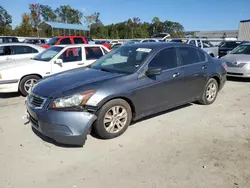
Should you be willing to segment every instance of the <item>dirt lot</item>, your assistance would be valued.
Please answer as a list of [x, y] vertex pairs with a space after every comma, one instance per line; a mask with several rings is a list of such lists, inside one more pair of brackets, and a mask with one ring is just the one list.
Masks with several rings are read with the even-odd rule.
[[219, 95], [215, 104], [209, 106], [193, 105], [187, 106], [138, 122], [129, 128], [123, 136], [112, 140], [104, 141], [89, 136], [84, 148], [61, 147], [47, 142], [36, 136], [29, 125], [24, 125], [23, 115], [25, 110], [24, 105], [24, 98], [16, 95], [1, 96], [0, 103], [0, 188], [72, 188], [76, 187], [105, 188], [204, 188], [250, 188], [250, 82], [236, 81], [229, 81]]

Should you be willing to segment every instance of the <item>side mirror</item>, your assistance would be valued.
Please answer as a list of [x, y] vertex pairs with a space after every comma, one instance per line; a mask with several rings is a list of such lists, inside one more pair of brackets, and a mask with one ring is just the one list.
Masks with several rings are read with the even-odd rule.
[[53, 62], [56, 64], [62, 64], [63, 62], [63, 60], [61, 59], [57, 59]]
[[148, 76], [160, 75], [162, 73], [162, 69], [160, 68], [149, 68], [146, 73], [147, 77]]

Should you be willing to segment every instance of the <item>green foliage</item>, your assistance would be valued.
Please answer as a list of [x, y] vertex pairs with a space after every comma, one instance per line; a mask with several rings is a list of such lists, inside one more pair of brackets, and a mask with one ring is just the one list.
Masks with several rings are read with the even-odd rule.
[[57, 18], [57, 16], [52, 8], [47, 5], [40, 5], [40, 7], [41, 15], [44, 21], [55, 22]]
[[34, 28], [36, 28], [41, 21], [40, 14], [41, 16], [41, 9], [40, 4], [31, 4], [29, 5], [30, 13], [31, 23]]
[[9, 34], [11, 30], [12, 16], [8, 13], [4, 7], [0, 6], [0, 35], [7, 35]]
[[74, 9], [69, 5], [64, 5], [62, 6], [61, 6], [55, 10], [56, 15], [57, 13], [57, 18], [58, 22], [73, 24], [82, 24], [81, 22], [83, 15], [84, 14], [79, 11], [80, 10]]
[[16, 35], [23, 36], [32, 36], [33, 28], [31, 23], [32, 21], [32, 19], [30, 15], [25, 13], [25, 15], [24, 13], [22, 17], [22, 21], [20, 25], [21, 26], [16, 27], [15, 30]]
[[[167, 32], [173, 37], [184, 37], [184, 27], [180, 23], [167, 20], [163, 22], [157, 17], [153, 17], [152, 22], [141, 22], [141, 19], [138, 17], [134, 17], [123, 22], [108, 25], [104, 25], [101, 20], [100, 12], [94, 12], [93, 14], [84, 16], [85, 20], [85, 24], [90, 28], [91, 38], [109, 38], [113, 39], [140, 38], [147, 38], [157, 33]], [[48, 5], [43, 5], [36, 3], [38, 4], [30, 4], [29, 6], [30, 14], [24, 14], [22, 19], [22, 23], [14, 30], [11, 29], [12, 18], [2, 6], [0, 6], [0, 34], [8, 34], [28, 36], [34, 36], [38, 35], [39, 31], [36, 31], [38, 24], [42, 21], [60, 22], [64, 23], [75, 24], [82, 24], [83, 13], [80, 11], [71, 7], [70, 5], [62, 5], [54, 10]], [[47, 37], [51, 37], [52, 32], [48, 31], [44, 31], [43, 34]], [[63, 35], [62, 31], [57, 30], [59, 31], [55, 31], [55, 35]], [[84, 33], [83, 32], [78, 32], [79, 35]]]

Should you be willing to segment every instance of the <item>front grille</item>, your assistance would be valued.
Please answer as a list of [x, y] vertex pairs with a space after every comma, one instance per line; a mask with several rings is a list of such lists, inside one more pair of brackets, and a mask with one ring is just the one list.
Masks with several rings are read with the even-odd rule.
[[233, 62], [235, 63], [229, 62], [227, 62], [227, 66], [230, 67], [241, 68], [245, 66], [247, 64], [245, 63], [241, 63]]
[[36, 95], [32, 93], [31, 93], [29, 97], [29, 101], [32, 106], [33, 104], [33, 106], [38, 108], [42, 108], [44, 104], [46, 99], [37, 95]]
[[37, 120], [29, 114], [29, 118], [31, 123], [38, 128], [39, 127], [38, 120]]

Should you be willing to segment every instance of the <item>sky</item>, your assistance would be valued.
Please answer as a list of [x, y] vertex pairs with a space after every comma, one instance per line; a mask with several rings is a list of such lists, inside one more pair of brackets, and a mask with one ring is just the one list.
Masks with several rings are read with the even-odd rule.
[[53, 8], [59, 7], [61, 5], [69, 5], [83, 12], [84, 15], [89, 15], [95, 12], [100, 12], [100, 19], [105, 25], [113, 23], [121, 22], [133, 17], [139, 17], [143, 21], [151, 22], [152, 18], [155, 16], [159, 17], [161, 21], [169, 20], [181, 23], [184, 27], [186, 31], [203, 31], [226, 30], [238, 30], [240, 20], [250, 20], [250, 0], [70, 0], [14, 0], [0, 0], [0, 5], [6, 9], [12, 17], [13, 21], [12, 26], [17, 26], [21, 21], [22, 13], [29, 13], [28, 5], [31, 3], [38, 3], [51, 6]]

